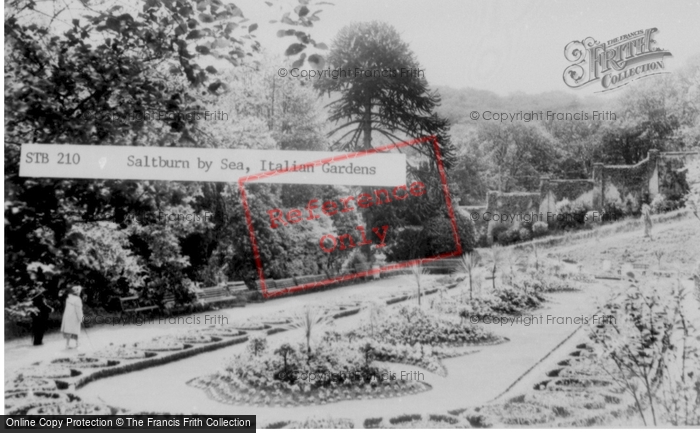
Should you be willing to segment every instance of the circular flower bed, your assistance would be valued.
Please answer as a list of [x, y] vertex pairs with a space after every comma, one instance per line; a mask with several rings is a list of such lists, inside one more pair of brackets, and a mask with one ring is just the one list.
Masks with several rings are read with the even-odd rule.
[[204, 389], [209, 397], [215, 400], [226, 404], [287, 407], [298, 406], [321, 405], [346, 400], [381, 399], [408, 395], [430, 390], [430, 386], [421, 382], [415, 382], [395, 381], [394, 385], [386, 384], [382, 385], [362, 384], [349, 382], [327, 387], [295, 384], [286, 389], [282, 386], [276, 386], [275, 381], [270, 381], [264, 386], [253, 386], [230, 375], [221, 374], [194, 379], [187, 384], [197, 388]]
[[268, 406], [290, 406], [323, 404], [345, 400], [390, 398], [429, 390], [430, 386], [422, 382], [402, 380], [387, 370], [381, 370], [372, 364], [371, 347], [344, 342], [324, 340], [322, 344], [312, 348], [301, 345], [295, 348], [287, 344], [282, 345], [273, 351], [268, 351], [265, 338], [258, 337], [250, 339], [248, 351], [233, 358], [225, 372], [206, 377], [197, 378], [188, 384], [205, 390], [211, 398], [228, 404], [246, 404]]
[[134, 343], [133, 347], [139, 350], [146, 351], [173, 351], [182, 350], [186, 348], [186, 344], [181, 341], [179, 341], [175, 338], [168, 336], [164, 337], [158, 337], [153, 339], [149, 341], [144, 342]]
[[61, 358], [55, 359], [50, 363], [57, 364], [69, 367], [80, 368], [97, 368], [110, 367], [118, 365], [119, 361], [88, 357], [77, 357], [73, 358]]
[[143, 359], [151, 357], [156, 356], [156, 354], [142, 350], [131, 348], [126, 347], [124, 344], [120, 346], [113, 346], [98, 352], [94, 354], [100, 358], [121, 359], [126, 360]]
[[27, 411], [27, 415], [112, 415], [112, 410], [107, 406], [103, 405], [79, 402], [81, 403], [56, 403], [48, 405], [37, 406]]

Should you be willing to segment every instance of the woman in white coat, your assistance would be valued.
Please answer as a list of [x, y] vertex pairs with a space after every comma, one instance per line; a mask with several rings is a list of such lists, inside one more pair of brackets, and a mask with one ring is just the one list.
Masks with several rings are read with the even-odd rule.
[[70, 340], [75, 339], [76, 343], [74, 348], [78, 348], [78, 338], [80, 331], [81, 324], [83, 320], [83, 307], [80, 295], [82, 288], [81, 286], [73, 286], [70, 290], [66, 300], [65, 308], [62, 320], [61, 332], [62, 332], [66, 341], [66, 348], [70, 349]]

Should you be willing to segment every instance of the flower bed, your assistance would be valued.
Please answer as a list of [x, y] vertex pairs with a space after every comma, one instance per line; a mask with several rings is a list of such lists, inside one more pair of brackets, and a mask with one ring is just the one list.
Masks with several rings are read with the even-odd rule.
[[290, 429], [354, 429], [354, 424], [350, 419], [336, 418], [310, 418], [304, 421], [295, 421], [285, 424], [283, 428]]
[[25, 376], [20, 374], [13, 378], [5, 381], [5, 392], [11, 392], [24, 390], [41, 391], [52, 391], [57, 389], [56, 382], [49, 379]]
[[27, 377], [42, 378], [52, 379], [73, 377], [81, 374], [79, 370], [72, 369], [66, 366], [54, 364], [39, 364], [24, 368], [18, 371], [17, 374]]
[[104, 405], [79, 402], [77, 403], [57, 403], [46, 405], [37, 406], [27, 411], [27, 415], [113, 415], [113, 410], [107, 406]]
[[353, 383], [344, 383], [329, 387], [293, 384], [286, 388], [281, 382], [270, 381], [264, 386], [252, 386], [245, 382], [226, 374], [216, 374], [211, 376], [199, 377], [187, 383], [191, 386], [205, 390], [208, 396], [214, 400], [227, 404], [286, 407], [320, 405], [346, 400], [381, 399], [409, 395], [430, 390], [430, 386], [421, 382], [394, 381], [394, 384], [377, 385]]
[[203, 333], [191, 332], [192, 333], [183, 334], [175, 336], [176, 340], [182, 343], [189, 344], [203, 344], [221, 341], [221, 339], [214, 336]]
[[403, 307], [394, 315], [387, 315], [375, 326], [365, 325], [356, 334], [366, 338], [370, 336], [380, 342], [395, 345], [428, 345], [436, 347], [460, 347], [499, 341], [498, 337], [478, 326], [474, 325], [456, 323], [428, 313], [416, 307]]
[[271, 327], [262, 323], [250, 322], [238, 322], [232, 323], [224, 327], [211, 327], [217, 329], [223, 329], [221, 330], [227, 329], [245, 331], [260, 331], [265, 330]]
[[396, 378], [386, 371], [372, 365], [372, 349], [357, 342], [353, 344], [343, 341], [326, 339], [320, 344], [310, 349], [301, 344], [296, 349], [286, 343], [273, 351], [268, 351], [264, 338], [250, 339], [248, 351], [234, 357], [225, 372], [206, 377], [201, 377], [189, 382], [191, 386], [205, 389], [210, 398], [229, 404], [247, 404], [267, 406], [291, 406], [324, 404], [345, 400], [390, 398], [429, 390], [430, 386], [421, 382], [410, 382]]
[[557, 415], [561, 417], [568, 417], [580, 412], [581, 409], [590, 410], [600, 410], [604, 409], [609, 405], [619, 405], [621, 401], [620, 397], [593, 391], [586, 390], [582, 391], [544, 391], [526, 394], [521, 399], [522, 402], [536, 404], [552, 408]]
[[52, 360], [50, 364], [56, 364], [76, 368], [97, 368], [110, 367], [118, 365], [119, 361], [104, 359], [88, 357], [76, 357], [72, 358], [60, 358]]
[[145, 351], [173, 351], [182, 350], [188, 347], [186, 344], [170, 336], [163, 337], [158, 337], [146, 342], [134, 343], [133, 346], [135, 349]]
[[535, 404], [525, 403], [509, 402], [504, 404], [483, 406], [470, 409], [464, 412], [462, 416], [469, 422], [472, 427], [477, 427], [482, 428], [521, 425], [525, 425], [529, 426], [549, 423], [555, 420], [555, 414], [552, 409]]
[[427, 419], [419, 414], [413, 414], [409, 415], [403, 415], [396, 417], [390, 418], [388, 423], [376, 423], [373, 428], [400, 429], [434, 429], [457, 428], [462, 429], [466, 427], [465, 423], [459, 419], [453, 416], [437, 414], [438, 415], [428, 415]]
[[[215, 336], [224, 337], [234, 337], [241, 336], [247, 333], [240, 328], [236, 327], [209, 327], [211, 328], [206, 328], [201, 331], [203, 334], [207, 334]], [[266, 328], [263, 326], [259, 326], [257, 330], [263, 330]]]
[[45, 400], [54, 401], [58, 400], [65, 401], [71, 401], [68, 395], [64, 393], [55, 391], [43, 391], [23, 390], [21, 391], [5, 392], [5, 407], [6, 411], [11, 408], [24, 405], [31, 401], [38, 401]]
[[95, 353], [95, 355], [101, 358], [115, 359], [132, 360], [149, 358], [157, 355], [151, 352], [147, 352], [144, 350], [135, 349], [131, 347], [126, 347], [126, 345], [122, 345], [120, 346], [111, 346], [108, 348]]
[[5, 413], [9, 415], [25, 415], [31, 410], [40, 407], [58, 404], [67, 404], [80, 401], [80, 398], [74, 395], [58, 391], [16, 391], [18, 392], [5, 393]]

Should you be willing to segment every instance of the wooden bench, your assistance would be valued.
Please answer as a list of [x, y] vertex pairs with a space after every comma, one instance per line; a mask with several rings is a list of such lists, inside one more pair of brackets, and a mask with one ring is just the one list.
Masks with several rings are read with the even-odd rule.
[[195, 290], [196, 303], [203, 305], [225, 302], [236, 301], [240, 300], [239, 295], [231, 293], [226, 285], [220, 285], [216, 286]]
[[122, 311], [127, 314], [132, 313], [136, 314], [140, 313], [160, 309], [157, 305], [146, 304], [140, 299], [139, 295], [134, 295], [132, 296], [124, 297], [120, 297], [119, 299], [121, 306]]
[[428, 270], [432, 273], [445, 273], [449, 274], [454, 273], [459, 271], [462, 267], [460, 259], [454, 258], [446, 258], [429, 262], [422, 265], [423, 268]]
[[175, 294], [171, 292], [167, 292], [164, 296], [162, 300], [163, 307], [166, 309], [171, 309], [175, 306], [177, 302], [176, 301]]

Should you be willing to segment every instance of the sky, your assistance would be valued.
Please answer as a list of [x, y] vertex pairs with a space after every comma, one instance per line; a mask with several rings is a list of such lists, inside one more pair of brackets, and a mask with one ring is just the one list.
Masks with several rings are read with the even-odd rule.
[[[415, 53], [431, 86], [443, 85], [458, 88], [470, 87], [506, 95], [514, 92], [537, 93], [551, 91], [563, 91], [585, 96], [601, 90], [600, 86], [569, 90], [562, 80], [563, 70], [570, 64], [564, 57], [564, 47], [570, 42], [591, 36], [601, 42], [638, 30], [657, 27], [656, 45], [671, 52], [674, 57], [666, 59], [667, 70], [671, 71], [682, 66], [689, 57], [700, 52], [700, 0], [650, 1], [646, 0], [602, 1], [510, 0], [336, 0], [334, 6], [325, 5], [320, 20], [312, 30], [314, 39], [330, 44], [338, 30], [349, 23], [376, 20], [387, 22], [396, 28]], [[279, 24], [269, 24], [269, 20], [278, 18], [262, 0], [237, 0], [238, 4], [252, 21], [259, 23], [258, 38], [271, 52], [281, 53], [292, 40], [275, 38]]]

